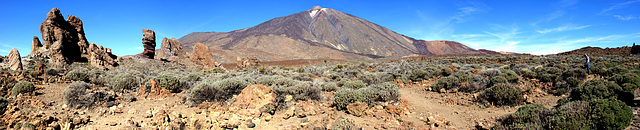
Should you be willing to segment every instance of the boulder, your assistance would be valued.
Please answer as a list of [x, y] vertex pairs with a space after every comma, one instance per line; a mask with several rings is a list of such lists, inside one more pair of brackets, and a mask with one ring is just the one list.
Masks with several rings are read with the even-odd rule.
[[7, 59], [8, 61], [9, 67], [11, 70], [15, 70], [19, 71], [23, 70], [23, 68], [21, 60], [20, 54], [17, 49], [13, 48], [12, 48], [9, 54]]
[[4, 62], [5, 57], [1, 56], [0, 57], [0, 63]]
[[236, 101], [232, 104], [232, 106], [236, 106], [238, 107], [252, 109], [258, 109], [265, 106], [269, 104], [273, 105], [274, 104], [276, 100], [275, 98], [276, 96], [271, 87], [259, 84], [254, 84], [256, 85], [252, 85], [248, 86], [242, 90], [240, 94], [236, 97]]
[[237, 60], [237, 67], [240, 69], [249, 68], [255, 66], [259, 66], [260, 61], [254, 56], [250, 56], [248, 57], [244, 57], [242, 58], [238, 57]]
[[142, 43], [144, 47], [144, 48], [143, 52], [141, 54], [142, 56], [150, 59], [154, 59], [155, 53], [156, 42], [155, 41], [155, 32], [151, 30], [147, 29], [143, 29], [142, 32], [143, 32]]
[[169, 39], [165, 37], [162, 41], [161, 43], [161, 47], [156, 53], [156, 59], [158, 59], [170, 61], [175, 61], [179, 59], [183, 59], [188, 57], [188, 56], [187, 52], [183, 49], [182, 44], [175, 38], [173, 38]]
[[30, 55], [35, 58], [47, 58], [51, 59], [51, 63], [56, 66], [65, 66], [75, 62], [87, 62], [96, 67], [105, 69], [112, 68], [118, 65], [116, 61], [117, 56], [111, 54], [111, 50], [88, 42], [85, 36], [83, 28], [83, 23], [79, 18], [69, 15], [66, 21], [58, 8], [53, 8], [47, 15], [46, 20], [40, 25], [40, 29], [42, 36], [42, 43], [40, 44], [36, 36], [32, 44], [32, 52]]
[[355, 116], [361, 117], [360, 116], [364, 115], [365, 111], [368, 109], [368, 105], [365, 103], [364, 103], [357, 101], [357, 102], [349, 104], [347, 107], [347, 111], [351, 114]]
[[204, 69], [211, 69], [216, 67], [220, 67], [222, 65], [219, 63], [215, 62], [211, 53], [208, 47], [208, 46], [205, 45], [201, 43], [198, 43], [194, 45], [193, 50], [193, 54], [191, 54], [190, 59], [195, 63], [203, 66]]

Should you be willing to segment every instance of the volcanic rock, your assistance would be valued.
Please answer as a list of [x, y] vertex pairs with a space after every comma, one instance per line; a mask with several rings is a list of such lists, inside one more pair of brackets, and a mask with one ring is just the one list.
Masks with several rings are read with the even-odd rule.
[[5, 58], [2, 56], [0, 56], [0, 63], [2, 63], [3, 62]]
[[633, 43], [631, 51], [631, 55], [632, 54], [640, 55], [640, 45], [635, 45], [637, 44]]
[[21, 60], [20, 54], [17, 49], [13, 48], [12, 48], [8, 56], [7, 55], [8, 59], [9, 67], [11, 70], [16, 70], [20, 71], [24, 69], [23, 68]]
[[94, 43], [89, 44], [85, 36], [83, 28], [83, 22], [75, 16], [69, 15], [67, 20], [65, 21], [58, 8], [53, 8], [47, 15], [46, 19], [40, 26], [43, 41], [41, 45], [37, 42], [37, 37], [34, 37], [34, 41], [32, 44], [32, 50], [36, 50], [30, 54], [35, 58], [50, 58], [53, 65], [58, 66], [65, 66], [75, 62], [87, 62], [96, 67], [104, 69], [112, 68], [118, 65], [116, 61], [117, 56], [111, 54], [111, 50], [98, 45], [92, 44]]
[[188, 56], [187, 52], [183, 49], [182, 45], [177, 39], [173, 38], [169, 39], [165, 37], [162, 41], [161, 43], [161, 47], [156, 53], [156, 57], [163, 60], [174, 61], [178, 59], [183, 59], [188, 57]]
[[141, 54], [142, 56], [150, 59], [154, 59], [155, 53], [156, 42], [155, 41], [155, 32], [151, 30], [147, 29], [143, 29], [142, 32], [143, 32], [142, 43], [144, 47], [144, 48], [143, 52]]
[[217, 67], [219, 67], [221, 64], [215, 62], [211, 53], [208, 47], [209, 46], [199, 43], [195, 45], [194, 46], [193, 53], [190, 58], [194, 63], [205, 66], [204, 67], [204, 69], [211, 69]]
[[40, 53], [44, 51], [45, 50], [40, 50], [43, 46], [38, 37], [36, 36], [34, 36], [32, 43], [32, 47], [30, 55], [30, 57], [42, 57], [42, 53]]
[[368, 106], [366, 103], [363, 103], [358, 101], [354, 103], [349, 104], [347, 107], [346, 106], [348, 112], [353, 115], [356, 116], [360, 117], [360, 116], [364, 115], [365, 111], [367, 110]]
[[259, 66], [260, 62], [261, 61], [257, 59], [257, 58], [253, 56], [248, 56], [250, 57], [242, 57], [244, 58], [237, 57], [237, 67], [240, 69], [249, 68], [255, 66]]
[[257, 109], [269, 104], [273, 104], [276, 100], [275, 98], [276, 96], [271, 87], [259, 84], [254, 84], [256, 85], [252, 85], [248, 86], [242, 90], [240, 94], [236, 97], [236, 101], [233, 104], [233, 106], [237, 106], [242, 108]]

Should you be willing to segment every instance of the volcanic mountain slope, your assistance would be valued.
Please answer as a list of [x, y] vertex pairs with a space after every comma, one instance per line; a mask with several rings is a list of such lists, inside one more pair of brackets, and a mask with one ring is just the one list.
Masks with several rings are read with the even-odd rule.
[[209, 46], [214, 55], [223, 62], [232, 62], [238, 57], [255, 56], [264, 61], [272, 61], [298, 59], [329, 59], [354, 60], [387, 57], [397, 57], [415, 54], [431, 55], [436, 54], [452, 54], [483, 53], [456, 42], [440, 41], [435, 42], [418, 40], [399, 34], [384, 27], [346, 13], [327, 8], [316, 6], [309, 10], [283, 17], [273, 19], [253, 27], [226, 33], [220, 32], [197, 32], [189, 34], [179, 39], [186, 51], [191, 51], [193, 45], [199, 42]]

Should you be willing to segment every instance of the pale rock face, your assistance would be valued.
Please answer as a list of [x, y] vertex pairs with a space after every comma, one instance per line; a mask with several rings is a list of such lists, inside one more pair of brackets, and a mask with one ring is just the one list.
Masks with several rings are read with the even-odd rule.
[[257, 58], [253, 56], [248, 56], [250, 57], [242, 57], [244, 58], [237, 57], [237, 66], [239, 69], [250, 68], [254, 66], [259, 66], [260, 62], [261, 61], [257, 59]]
[[20, 71], [23, 70], [23, 66], [22, 65], [20, 54], [17, 49], [13, 48], [10, 52], [8, 56], [8, 59], [9, 69], [14, 70]]

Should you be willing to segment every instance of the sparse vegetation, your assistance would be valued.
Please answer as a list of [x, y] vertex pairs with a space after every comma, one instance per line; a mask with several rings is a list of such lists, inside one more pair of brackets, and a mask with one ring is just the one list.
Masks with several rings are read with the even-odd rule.
[[26, 81], [22, 81], [17, 83], [16, 83], [14, 87], [12, 89], [12, 94], [15, 95], [19, 95], [17, 94], [22, 93], [27, 94], [32, 92], [35, 91], [35, 86], [30, 82]]

